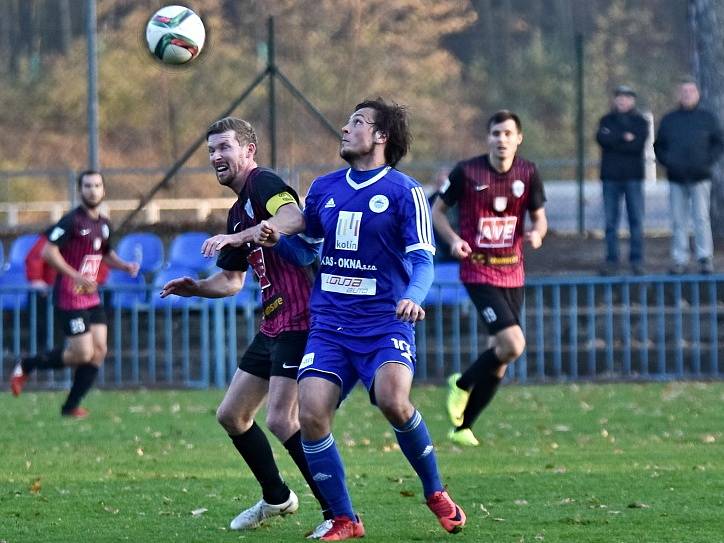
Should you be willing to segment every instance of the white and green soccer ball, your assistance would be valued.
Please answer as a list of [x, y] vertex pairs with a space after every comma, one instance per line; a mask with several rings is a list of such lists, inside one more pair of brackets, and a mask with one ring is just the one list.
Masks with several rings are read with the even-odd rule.
[[175, 5], [169, 5], [158, 10], [149, 20], [146, 27], [146, 39], [149, 50], [153, 55], [164, 63], [176, 65], [188, 63], [199, 55], [204, 45], [206, 34], [204, 24], [198, 15], [187, 7]]

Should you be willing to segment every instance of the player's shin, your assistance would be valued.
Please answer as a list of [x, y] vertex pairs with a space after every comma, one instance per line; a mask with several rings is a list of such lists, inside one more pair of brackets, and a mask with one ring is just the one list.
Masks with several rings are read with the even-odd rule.
[[416, 409], [411, 418], [400, 428], [393, 426], [401, 450], [421, 480], [426, 498], [436, 492], [444, 489], [440, 479], [433, 444], [427, 427], [419, 412]]
[[338, 517], [344, 515], [351, 519], [356, 517], [352, 506], [351, 499], [346, 486], [344, 466], [331, 433], [320, 440], [312, 441], [302, 441], [302, 445], [312, 478], [316, 482], [320, 492], [329, 505], [334, 516]]

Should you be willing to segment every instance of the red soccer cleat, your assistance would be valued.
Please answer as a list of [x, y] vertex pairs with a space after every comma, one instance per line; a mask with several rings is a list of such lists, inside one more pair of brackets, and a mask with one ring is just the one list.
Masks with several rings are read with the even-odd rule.
[[356, 538], [362, 538], [365, 534], [364, 527], [358, 515], [355, 521], [344, 515], [335, 517], [332, 521], [332, 527], [319, 539], [323, 541], [339, 541]]
[[453, 502], [446, 491], [437, 491], [430, 496], [427, 500], [427, 504], [431, 511], [438, 517], [438, 521], [445, 530], [450, 533], [456, 533], [461, 531], [466, 521], [466, 516], [463, 510]]
[[20, 363], [17, 363], [13, 371], [10, 381], [10, 385], [12, 393], [15, 397], [19, 396], [22, 391], [28, 380], [28, 375], [24, 373], [24, 372]]
[[61, 411], [61, 415], [64, 417], [68, 417], [78, 419], [83, 419], [89, 416], [90, 412], [86, 408], [80, 407], [75, 408]]

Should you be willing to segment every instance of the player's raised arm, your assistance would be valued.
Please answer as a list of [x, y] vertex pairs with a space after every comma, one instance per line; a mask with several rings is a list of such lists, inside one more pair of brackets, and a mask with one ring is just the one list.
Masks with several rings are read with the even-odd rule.
[[197, 296], [208, 298], [219, 298], [235, 295], [243, 286], [246, 272], [223, 270], [205, 279], [198, 280], [188, 277], [182, 277], [171, 280], [164, 285], [160, 293], [160, 297], [164, 298], [170, 295], [175, 295], [184, 297]]

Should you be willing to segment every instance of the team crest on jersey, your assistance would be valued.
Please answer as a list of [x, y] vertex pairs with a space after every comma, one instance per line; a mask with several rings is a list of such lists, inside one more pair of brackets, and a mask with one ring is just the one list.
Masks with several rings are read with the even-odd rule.
[[358, 212], [340, 211], [338, 216], [335, 240], [335, 249], [353, 251], [357, 251], [359, 246], [359, 237], [361, 225], [362, 212]]
[[102, 223], [101, 231], [103, 239], [108, 239], [110, 235], [110, 233], [108, 225], [104, 223], [103, 225]]
[[248, 216], [252, 219], [254, 219], [254, 214], [252, 206], [250, 199], [248, 199], [245, 204], [244, 209]]
[[514, 180], [511, 186], [511, 189], [513, 194], [516, 198], [520, 198], [523, 195], [525, 188], [523, 181], [519, 180]]
[[507, 197], [502, 196], [498, 196], [494, 198], [493, 205], [494, 210], [498, 212], [502, 212], [507, 208], [507, 204], [508, 200]]
[[101, 238], [97, 237], [93, 239], [93, 249], [96, 251], [100, 250], [102, 243], [102, 242]]
[[379, 194], [372, 197], [369, 202], [369, 206], [370, 210], [376, 213], [381, 213], [387, 210], [389, 206], [389, 199], [383, 195]]

